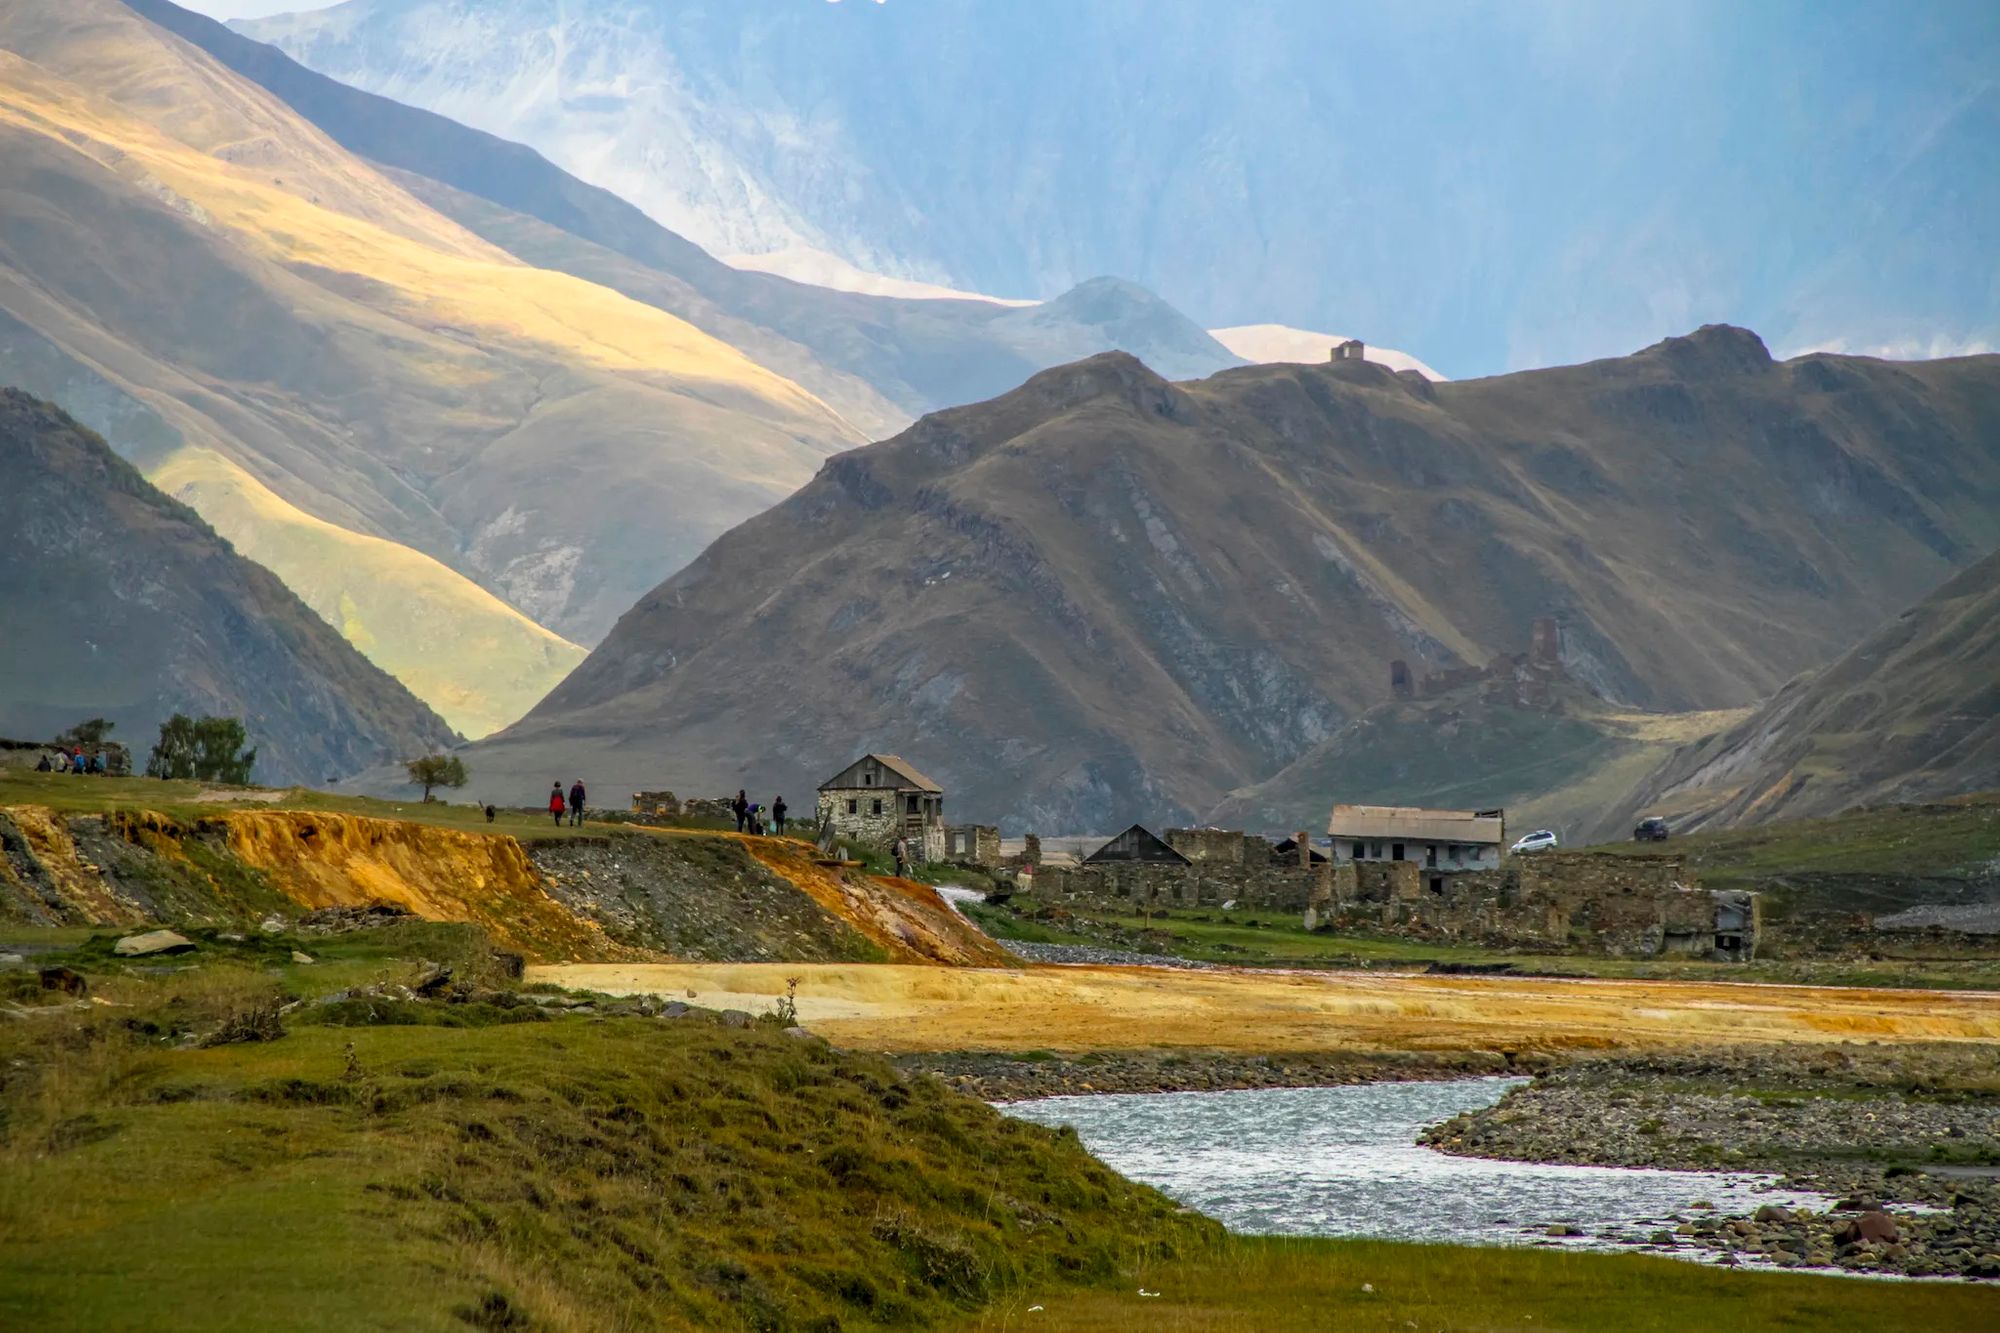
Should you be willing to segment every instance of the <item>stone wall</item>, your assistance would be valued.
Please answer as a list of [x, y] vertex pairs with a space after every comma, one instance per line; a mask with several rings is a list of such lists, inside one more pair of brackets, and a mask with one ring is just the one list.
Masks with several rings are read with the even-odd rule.
[[1164, 840], [1167, 845], [1196, 863], [1258, 865], [1270, 860], [1273, 844], [1269, 839], [1241, 832], [1211, 828], [1176, 828], [1165, 831]]
[[1323, 865], [1307, 871], [1295, 866], [1265, 863], [1251, 866], [1199, 861], [1190, 866], [1134, 862], [1068, 867], [1039, 866], [1028, 883], [1033, 900], [1121, 912], [1181, 908], [1234, 906], [1284, 912], [1305, 912], [1317, 881], [1332, 868]]
[[[822, 827], [831, 826], [836, 835], [865, 845], [887, 847], [902, 832], [895, 791], [878, 788], [821, 791], [818, 795], [817, 822]], [[854, 803], [854, 812], [849, 814], [848, 805]], [[881, 803], [879, 814], [874, 808], [876, 802]]]
[[1408, 862], [1368, 862], [1337, 865], [1307, 910], [1307, 925], [1481, 945], [1647, 957], [1667, 955], [1748, 959], [1754, 952], [1759, 921], [1756, 894], [1702, 889], [1689, 875], [1680, 856], [1546, 853], [1512, 858], [1502, 870], [1440, 875]]
[[961, 826], [947, 826], [943, 831], [944, 853], [937, 859], [994, 868], [1001, 864], [1000, 836], [997, 826], [965, 825]]

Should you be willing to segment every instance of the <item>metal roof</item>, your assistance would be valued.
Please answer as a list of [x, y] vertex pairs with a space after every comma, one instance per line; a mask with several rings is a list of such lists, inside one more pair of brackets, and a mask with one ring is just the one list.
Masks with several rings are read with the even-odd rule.
[[1418, 808], [1343, 804], [1333, 807], [1327, 833], [1336, 837], [1395, 838], [1400, 840], [1473, 844], [1497, 844], [1504, 841], [1503, 818], [1499, 813]]
[[[872, 760], [902, 778], [904, 787], [942, 795], [942, 787], [921, 773], [900, 756], [870, 752], [843, 769], [842, 773], [867, 760]], [[829, 790], [834, 779], [820, 785], [820, 790]]]

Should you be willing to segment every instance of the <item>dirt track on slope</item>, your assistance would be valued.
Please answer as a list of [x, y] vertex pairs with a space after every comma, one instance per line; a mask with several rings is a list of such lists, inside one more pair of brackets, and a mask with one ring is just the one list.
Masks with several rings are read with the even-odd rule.
[[798, 1009], [805, 1026], [843, 1046], [898, 1052], [966, 1050], [1069, 1052], [1158, 1048], [1244, 1052], [1658, 1049], [1723, 1043], [1964, 1040], [2000, 1043], [2000, 996], [1981, 993], [1839, 989], [1740, 984], [1175, 970], [1129, 967], [984, 969], [886, 965], [611, 964], [558, 965], [531, 969], [530, 979], [615, 993], [650, 992], [719, 1007], [767, 1011], [792, 976], [798, 978]]

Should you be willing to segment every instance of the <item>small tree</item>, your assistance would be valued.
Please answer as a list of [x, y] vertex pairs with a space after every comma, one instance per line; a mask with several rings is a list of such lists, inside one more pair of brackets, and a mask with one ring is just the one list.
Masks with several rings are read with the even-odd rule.
[[248, 735], [240, 719], [207, 716], [197, 720], [178, 713], [161, 725], [159, 738], [144, 769], [148, 777], [186, 779], [248, 785], [257, 751], [243, 748]]
[[55, 743], [62, 748], [80, 747], [94, 749], [102, 745], [115, 726], [112, 722], [100, 717], [79, 723], [55, 738]]
[[432, 788], [439, 786], [461, 788], [467, 783], [469, 775], [463, 760], [455, 755], [434, 754], [405, 762], [410, 784], [422, 786], [424, 802], [432, 801]]

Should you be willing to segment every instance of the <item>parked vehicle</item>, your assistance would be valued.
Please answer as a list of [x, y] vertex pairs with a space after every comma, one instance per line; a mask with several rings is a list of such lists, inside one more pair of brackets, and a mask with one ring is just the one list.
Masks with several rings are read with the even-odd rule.
[[1645, 817], [1634, 830], [1633, 837], [1635, 841], [1666, 841], [1670, 835], [1669, 826], [1664, 818], [1656, 816]]
[[1539, 830], [1522, 837], [1511, 846], [1510, 851], [1515, 854], [1522, 854], [1557, 849], [1559, 845], [1558, 837], [1553, 831]]

